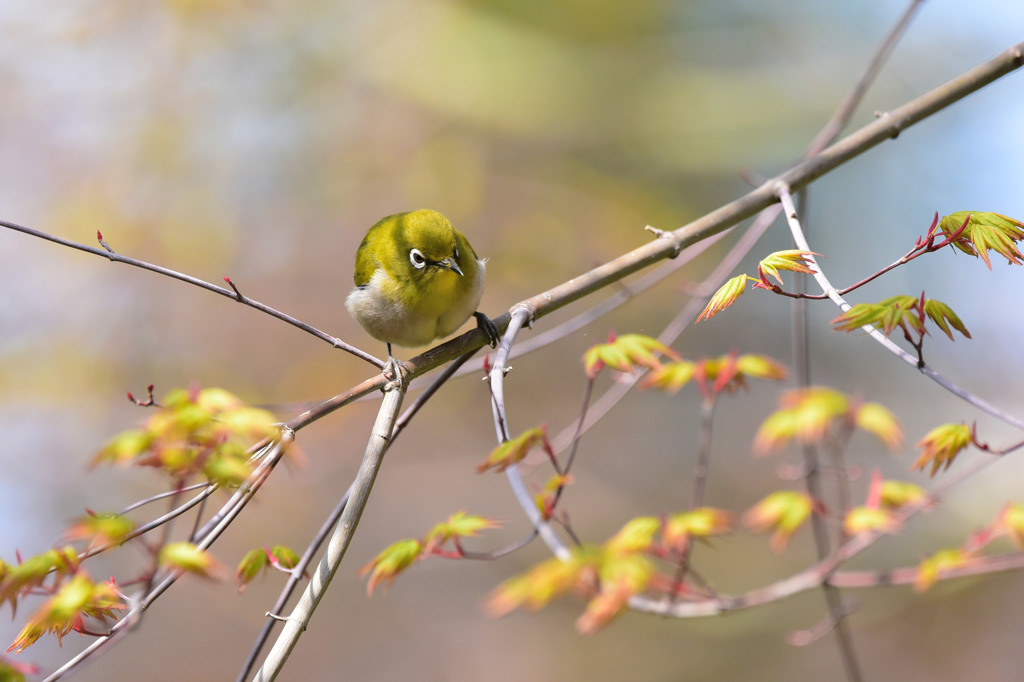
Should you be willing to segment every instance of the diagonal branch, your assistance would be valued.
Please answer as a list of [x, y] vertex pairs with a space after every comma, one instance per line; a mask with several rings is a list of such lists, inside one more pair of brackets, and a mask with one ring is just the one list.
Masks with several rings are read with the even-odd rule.
[[[680, 251], [721, 232], [769, 207], [777, 201], [777, 189], [780, 185], [796, 191], [859, 155], [1020, 67], [1024, 62], [1024, 45], [1023, 41], [960, 76], [884, 115], [784, 173], [768, 180], [749, 193], [672, 232], [666, 232], [644, 245], [551, 289], [516, 304], [513, 308], [523, 307], [529, 310], [531, 322], [545, 316], [654, 263], [678, 255]], [[240, 298], [234, 292], [168, 269], [106, 252], [6, 221], [0, 221], [0, 226], [188, 282], [254, 307], [305, 330], [308, 325], [245, 297]], [[473, 329], [406, 362], [411, 379], [484, 345], [489, 340], [481, 330]], [[387, 381], [379, 375], [305, 413], [291, 423], [300, 426], [320, 418], [344, 404], [382, 388]], [[311, 334], [381, 367], [381, 361], [316, 329]], [[503, 331], [511, 319], [508, 312], [493, 321]]]
[[[930, 367], [921, 363], [919, 359], [901, 348], [873, 326], [867, 325], [862, 329], [870, 336], [888, 350], [904, 361], [913, 366], [941, 386], [966, 402], [1016, 428], [1024, 429], [1024, 421], [1000, 409], [978, 396], [958, 386]], [[781, 183], [777, 188], [794, 240], [800, 250], [811, 251], [801, 228], [789, 188]], [[821, 288], [838, 307], [845, 312], [851, 307], [826, 277], [814, 256], [810, 254], [807, 258], [814, 273], [814, 277]]]
[[383, 367], [384, 362], [367, 353], [300, 320], [243, 295], [229, 278], [224, 278], [231, 288], [226, 289], [203, 280], [171, 269], [119, 254], [111, 249], [98, 231], [97, 236], [104, 249], [89, 246], [11, 222], [0, 220], [0, 226], [88, 253], [106, 258], [111, 261], [125, 264], [172, 278], [198, 287], [231, 299], [260, 311], [294, 326], [321, 339], [336, 347], [379, 367]]
[[360, 468], [350, 489], [349, 498], [334, 533], [316, 571], [293, 610], [277, 640], [255, 676], [255, 680], [268, 681], [276, 678], [327, 590], [347, 550], [366, 504], [378, 471], [389, 446], [406, 388], [405, 382], [400, 381], [386, 390]]

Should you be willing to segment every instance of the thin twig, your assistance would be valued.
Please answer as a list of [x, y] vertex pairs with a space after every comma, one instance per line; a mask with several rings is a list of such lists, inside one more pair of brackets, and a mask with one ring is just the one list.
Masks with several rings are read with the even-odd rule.
[[398, 437], [411, 420], [431, 397], [451, 378], [457, 374], [458, 370], [480, 349], [474, 349], [460, 356], [446, 366], [443, 372], [435, 378], [427, 388], [417, 397], [396, 422], [395, 430], [392, 436], [392, 443]]
[[[777, 203], [762, 212], [737, 242], [721, 260], [712, 272], [697, 288], [702, 294], [690, 299], [657, 337], [659, 342], [670, 347], [692, 322], [704, 307], [709, 297], [750, 251], [781, 211], [781, 207]], [[551, 442], [556, 453], [563, 451], [607, 414], [629, 391], [640, 378], [640, 374], [624, 376], [622, 381], [614, 384], [603, 393], [599, 399], [593, 402], [586, 415], [561, 431]]]
[[[662, 264], [657, 268], [630, 282], [629, 287], [620, 289], [603, 300], [573, 317], [517, 343], [512, 349], [508, 360], [513, 360], [541, 349], [556, 342], [585, 327], [651, 288], [694, 260], [726, 236], [726, 232], [721, 232], [693, 245], [677, 257]], [[455, 373], [457, 377], [477, 370], [468, 368]]]
[[[268, 452], [246, 481], [223, 507], [217, 524], [208, 528], [203, 537], [195, 543], [199, 549], [208, 549], [221, 535], [258, 491], [285, 451], [294, 438], [294, 432], [284, 428], [279, 441], [267, 445]], [[146, 593], [129, 600], [131, 607], [126, 615], [112, 627], [107, 634], [96, 639], [92, 643], [45, 678], [44, 682], [55, 682], [73, 670], [91, 656], [111, 646], [125, 636], [139, 622], [144, 611], [172, 585], [183, 574], [178, 570], [172, 572]]]
[[[780, 601], [806, 591], [817, 589], [831, 580], [839, 567], [886, 536], [879, 531], [860, 535], [850, 540], [828, 557], [797, 573], [766, 586], [738, 595], [718, 594], [714, 598], [675, 602], [643, 596], [635, 596], [630, 599], [630, 607], [634, 610], [679, 618], [705, 617]], [[1000, 460], [989, 458], [979, 461], [942, 483], [924, 499], [900, 509], [897, 515], [898, 523], [903, 523], [915, 515], [934, 506], [946, 493], [978, 474], [981, 470]], [[952, 577], [965, 574], [958, 569], [943, 576]]]
[[[849, 611], [845, 605], [840, 591], [828, 581], [823, 581], [822, 589], [828, 613], [826, 620], [828, 628], [820, 633], [834, 632], [847, 682], [857, 682], [862, 679], [861, 667], [853, 642], [853, 637], [847, 617]], [[798, 387], [806, 389], [811, 385], [809, 353], [809, 330], [806, 300], [798, 299], [793, 303], [793, 357], [795, 382]], [[813, 500], [822, 500], [822, 490], [818, 449], [814, 443], [805, 443], [802, 448], [806, 471], [804, 479], [805, 489]], [[821, 514], [811, 514], [811, 524], [818, 561], [824, 560], [830, 553], [830, 539], [826, 522]], [[849, 496], [841, 452], [835, 454], [840, 495], [843, 500], [848, 500]], [[797, 281], [798, 293], [804, 294], [805, 276], [800, 272]], [[801, 205], [805, 210], [807, 193], [800, 193]], [[846, 538], [841, 535], [837, 547]], [[843, 502], [842, 507], [848, 507], [848, 502]]]
[[312, 578], [288, 618], [281, 632], [254, 678], [262, 682], [276, 679], [287, 659], [307, 626], [343, 559], [365, 507], [384, 456], [390, 445], [395, 425], [406, 389], [405, 381], [399, 380], [386, 391], [359, 469], [350, 489], [349, 498], [326, 550]]
[[[1000, 409], [976, 395], [961, 388], [922, 362], [918, 358], [902, 349], [877, 329], [870, 325], [866, 325], [861, 328], [884, 347], [901, 359], [918, 369], [923, 374], [964, 401], [1014, 427], [1024, 430], [1024, 421]], [[789, 188], [783, 184], [776, 187], [785, 212], [794, 240], [800, 250], [811, 251], [801, 228]], [[851, 307], [839, 293], [824, 274], [814, 255], [807, 255], [807, 260], [817, 283], [833, 302], [844, 312], [848, 311]]]
[[909, 5], [885, 38], [852, 90], [848, 93], [830, 119], [809, 145], [804, 158], [812, 156], [834, 139], [845, 126], [868, 89], [875, 79], [924, 0], [911, 0]]
[[189, 275], [137, 259], [121, 255], [112, 250], [99, 234], [99, 240], [105, 249], [100, 249], [62, 238], [28, 227], [6, 221], [0, 221], [0, 226], [78, 250], [105, 258], [111, 261], [125, 264], [162, 275], [202, 288], [253, 308], [298, 328], [338, 348], [379, 367], [383, 367], [385, 362], [365, 352], [304, 322], [255, 300], [242, 295], [231, 280], [224, 277], [231, 289], [226, 289]]
[[[795, 191], [908, 128], [1020, 67], [1024, 60], [1024, 43], [1020, 43], [958, 77], [886, 114], [786, 172], [766, 181], [753, 191], [670, 233], [671, 237], [659, 238], [549, 290], [516, 304], [513, 308], [524, 307], [531, 311], [532, 322], [654, 263], [674, 256], [682, 250], [722, 232], [776, 203], [779, 183]], [[409, 380], [487, 343], [487, 337], [480, 329], [474, 329], [405, 362], [410, 369]], [[344, 404], [382, 388], [387, 381], [379, 375], [305, 413], [288, 424], [298, 428], [324, 416]], [[235, 292], [157, 266], [117, 256], [115, 260], [170, 276], [236, 300]], [[1, 226], [108, 258], [106, 252], [12, 223], [0, 221]], [[348, 351], [377, 366], [383, 366], [383, 361], [353, 348]], [[280, 312], [274, 316], [305, 330], [304, 324]], [[508, 324], [511, 315], [507, 313], [493, 320], [500, 331]], [[312, 331], [317, 336], [337, 346], [341, 341], [322, 332]], [[256, 303], [246, 298], [247, 306]]]
[[305, 575], [308, 567], [323, 543], [330, 535], [331, 531], [338, 522], [350, 497], [352, 489], [350, 487], [338, 502], [307, 547], [297, 564], [290, 572], [289, 578], [286, 582], [268, 616], [267, 620], [257, 637], [237, 678], [237, 682], [244, 682], [249, 676], [259, 654], [274, 628], [280, 621], [278, 614], [282, 612], [291, 596]]
[[[499, 443], [508, 440], [510, 433], [504, 401], [504, 379], [509, 370], [507, 363], [510, 352], [519, 331], [531, 318], [532, 311], [527, 307], [513, 309], [512, 316], [498, 349], [491, 369], [488, 376], [496, 435]], [[525, 485], [518, 466], [514, 464], [506, 468], [505, 473], [516, 500], [541, 538], [552, 552], [561, 559], [566, 560], [570, 557], [570, 551], [543, 517]]]
[[[712, 429], [715, 409], [717, 402], [717, 395], [709, 395], [701, 400], [701, 422], [698, 454], [693, 476], [693, 487], [690, 507], [695, 510], [703, 505], [705, 489], [710, 468]], [[687, 557], [690, 551], [686, 551]]]

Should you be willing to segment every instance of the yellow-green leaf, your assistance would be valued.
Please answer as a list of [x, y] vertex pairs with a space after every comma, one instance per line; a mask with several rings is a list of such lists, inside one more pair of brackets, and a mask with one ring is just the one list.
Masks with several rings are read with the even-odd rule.
[[888, 509], [863, 506], [852, 508], [844, 518], [844, 527], [847, 533], [853, 536], [870, 532], [895, 533], [901, 525], [898, 516]]
[[390, 586], [401, 572], [413, 564], [422, 555], [423, 545], [418, 539], [406, 539], [394, 543], [381, 552], [370, 562], [360, 569], [360, 575], [371, 574], [367, 586], [367, 594], [371, 594], [376, 586], [382, 583], [386, 586]]
[[702, 507], [669, 516], [664, 525], [663, 532], [663, 541], [665, 545], [674, 548], [679, 551], [684, 551], [692, 538], [702, 539], [726, 533], [731, 530], [733, 523], [733, 515], [726, 511], [709, 507]]
[[223, 568], [210, 553], [189, 542], [173, 542], [164, 546], [159, 553], [159, 560], [161, 565], [167, 568], [175, 569], [208, 578], [219, 578], [224, 572]]
[[68, 540], [88, 540], [90, 545], [118, 545], [128, 537], [135, 528], [135, 523], [130, 519], [124, 516], [116, 514], [90, 514], [80, 518], [69, 527], [65, 535]]
[[973, 557], [962, 549], [950, 549], [940, 551], [920, 563], [918, 567], [918, 571], [914, 586], [915, 591], [925, 591], [933, 585], [943, 573], [953, 569], [964, 567], [970, 564]]
[[745, 513], [743, 519], [745, 524], [756, 532], [774, 531], [770, 546], [775, 553], [784, 549], [789, 539], [810, 516], [817, 504], [805, 493], [798, 491], [777, 491], [768, 495]]
[[870, 402], [860, 405], [856, 410], [854, 416], [855, 423], [858, 427], [875, 435], [891, 449], [896, 449], [901, 445], [903, 436], [902, 429], [898, 421], [890, 411], [879, 403]]
[[243, 591], [247, 585], [269, 565], [269, 561], [266, 552], [263, 548], [256, 548], [247, 552], [239, 563], [236, 569], [236, 583], [238, 584], [239, 592]]
[[497, 446], [477, 468], [478, 474], [493, 468], [497, 472], [501, 472], [509, 467], [522, 461], [537, 444], [546, 443], [546, 431], [544, 427], [535, 427], [525, 431], [520, 435]]
[[606, 366], [617, 371], [627, 373], [638, 367], [653, 368], [660, 366], [658, 355], [664, 355], [678, 360], [678, 355], [671, 349], [652, 337], [639, 334], [626, 334], [618, 337], [612, 337], [609, 342], [595, 345], [586, 351], [583, 357], [584, 365], [588, 377], [593, 378]]
[[949, 306], [937, 300], [930, 299], [925, 301], [924, 310], [926, 314], [943, 332], [951, 341], [954, 340], [950, 327], [958, 331], [967, 338], [971, 338], [971, 335], [961, 320]]
[[972, 436], [971, 429], [965, 424], [945, 424], [934, 428], [917, 443], [917, 447], [923, 448], [923, 452], [913, 466], [914, 469], [924, 469], [927, 465], [931, 464], [930, 476], [934, 476], [940, 468], [947, 470], [958, 454], [972, 442]]
[[890, 509], [898, 509], [909, 504], [916, 504], [927, 497], [927, 493], [922, 487], [912, 483], [894, 480], [886, 480], [882, 482], [880, 493], [880, 504]]
[[695, 321], [698, 322], [712, 317], [730, 306], [744, 293], [748, 276], [742, 274], [728, 280], [723, 286], [718, 289], [702, 312]]
[[641, 384], [642, 388], [656, 387], [671, 394], [678, 392], [683, 386], [691, 380], [695, 373], [696, 363], [684, 360], [666, 363], [648, 373]]
[[965, 253], [982, 258], [990, 270], [989, 250], [1006, 258], [1009, 264], [1019, 265], [1024, 263], [1024, 257], [1015, 244], [1024, 238], [1024, 223], [1004, 215], [988, 212], [959, 211], [943, 218], [939, 224], [939, 228], [947, 237], [956, 233], [966, 220], [967, 225], [952, 245]]
[[604, 545], [605, 550], [615, 555], [627, 554], [645, 551], [651, 547], [655, 535], [661, 527], [661, 522], [659, 518], [652, 516], [633, 518], [628, 522], [611, 538]]
[[813, 256], [820, 256], [820, 254], [808, 251], [798, 250], [784, 250], [772, 253], [759, 263], [759, 271], [762, 281], [767, 282], [767, 278], [774, 278], [781, 286], [783, 282], [778, 271], [782, 270], [814, 275], [814, 271], [809, 267], [813, 262]]

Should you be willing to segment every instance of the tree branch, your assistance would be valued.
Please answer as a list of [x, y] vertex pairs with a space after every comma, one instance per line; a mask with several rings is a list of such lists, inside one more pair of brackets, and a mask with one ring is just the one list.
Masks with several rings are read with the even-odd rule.
[[263, 682], [276, 679], [288, 657], [307, 626], [343, 559], [365, 507], [384, 456], [390, 445], [394, 428], [406, 389], [406, 384], [401, 379], [386, 391], [359, 470], [348, 493], [349, 498], [333, 535], [315, 573], [294, 608], [278, 638], [253, 679]]

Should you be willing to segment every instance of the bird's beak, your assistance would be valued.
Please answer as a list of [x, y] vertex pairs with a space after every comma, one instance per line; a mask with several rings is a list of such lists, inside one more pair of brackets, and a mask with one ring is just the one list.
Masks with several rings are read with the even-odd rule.
[[437, 263], [440, 266], [451, 270], [461, 276], [465, 276], [462, 270], [461, 270], [453, 257], [449, 257]]

